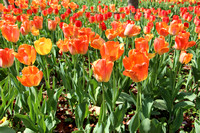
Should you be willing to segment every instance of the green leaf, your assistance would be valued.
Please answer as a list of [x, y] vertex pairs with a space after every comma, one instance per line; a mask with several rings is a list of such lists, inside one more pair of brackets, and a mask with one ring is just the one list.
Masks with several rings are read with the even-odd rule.
[[196, 94], [195, 94], [191, 92], [181, 92], [177, 95], [176, 99], [178, 100], [182, 100], [187, 99], [191, 101], [192, 101], [196, 98]]
[[192, 67], [192, 69], [194, 77], [195, 82], [198, 82], [196, 81], [200, 80], [200, 69], [199, 71], [196, 67]]
[[36, 133], [34, 131], [28, 128], [27, 127], [24, 131], [24, 133]]
[[159, 109], [162, 110], [167, 110], [167, 106], [165, 101], [160, 99], [156, 99], [158, 100], [155, 100], [153, 105], [154, 107]]
[[195, 105], [193, 102], [189, 101], [181, 101], [183, 102], [176, 103], [174, 107], [174, 111], [175, 110], [179, 108], [182, 108], [187, 109], [191, 107], [194, 107]]
[[128, 126], [129, 128], [129, 132], [131, 133], [135, 133], [136, 130], [137, 132], [138, 127], [139, 129], [140, 123], [139, 113], [136, 113], [131, 119], [131, 120]]
[[195, 132], [197, 133], [200, 133], [200, 122], [197, 120], [196, 119], [194, 124], [195, 128]]
[[143, 114], [145, 117], [146, 118], [150, 118], [151, 114], [151, 111], [153, 103], [153, 99], [147, 97], [146, 99], [145, 97], [145, 101], [144, 99], [142, 107], [143, 113]]
[[0, 127], [0, 133], [16, 133], [16, 131], [8, 127]]
[[38, 130], [36, 126], [37, 125], [34, 125], [30, 118], [28, 116], [19, 114], [16, 114], [15, 117], [17, 117], [22, 120], [24, 125], [25, 125], [26, 128], [29, 128], [34, 131], [37, 132]]
[[163, 133], [162, 128], [162, 123], [161, 123], [157, 120], [155, 119], [151, 120], [148, 118], [147, 118], [143, 120], [140, 127], [140, 132], [143, 133]]
[[175, 113], [175, 119], [173, 121], [172, 128], [173, 132], [176, 132], [179, 128], [181, 125], [183, 121], [183, 113], [182, 109], [178, 109]]
[[85, 102], [81, 103], [76, 107], [75, 113], [75, 117], [76, 123], [78, 127], [78, 128], [82, 128], [83, 126], [83, 122], [84, 120], [87, 116], [89, 112], [88, 104]]
[[82, 130], [78, 130], [80, 131], [74, 131], [71, 133], [84, 133], [84, 131]]

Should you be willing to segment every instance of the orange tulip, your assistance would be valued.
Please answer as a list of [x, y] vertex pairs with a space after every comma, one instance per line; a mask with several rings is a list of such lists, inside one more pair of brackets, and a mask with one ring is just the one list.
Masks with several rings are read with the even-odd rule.
[[64, 41], [60, 39], [59, 40], [56, 44], [60, 50], [59, 49], [59, 53], [64, 52], [68, 52], [69, 51], [68, 44], [68, 39], [65, 39]]
[[29, 20], [25, 20], [27, 21], [22, 22], [21, 26], [20, 31], [22, 34], [23, 35], [27, 35], [30, 31], [31, 33], [31, 24]]
[[84, 36], [80, 36], [78, 37], [79, 38], [69, 39], [68, 43], [68, 47], [70, 52], [72, 55], [79, 54], [86, 54], [88, 49], [89, 43], [90, 42], [86, 39], [88, 39], [86, 35]]
[[24, 67], [22, 71], [22, 77], [18, 77], [17, 75], [17, 79], [21, 82], [21, 84], [27, 87], [38, 86], [41, 81], [43, 76], [43, 72], [42, 71], [38, 71], [40, 70], [36, 67], [34, 66], [27, 66], [29, 67]]
[[14, 24], [10, 23], [4, 23], [1, 28], [2, 32], [2, 34], [5, 38], [6, 40], [12, 42], [16, 43], [19, 39], [20, 33], [18, 26]]
[[135, 41], [135, 48], [138, 50], [143, 50], [148, 52], [149, 51], [149, 47], [148, 42], [146, 39], [141, 37], [142, 38], [136, 38]]
[[92, 63], [92, 67], [94, 75], [94, 76], [98, 82], [108, 82], [110, 78], [112, 71], [114, 63], [111, 61], [109, 61], [105, 59], [98, 59], [98, 60]]
[[80, 28], [77, 27], [69, 24], [69, 25], [65, 23], [64, 23], [62, 28], [65, 38], [71, 37], [75, 37], [78, 36], [79, 30]]
[[101, 48], [100, 50], [101, 56], [103, 59], [106, 59], [110, 61], [114, 61], [113, 62], [119, 59], [122, 54], [123, 54], [124, 50], [124, 45], [123, 43], [119, 44], [118, 40], [117, 42], [111, 41], [107, 41], [109, 42], [104, 43]]
[[100, 49], [103, 44], [105, 43], [104, 39], [102, 39], [97, 33], [96, 36], [93, 38], [91, 40], [90, 46], [94, 48], [95, 49]]
[[152, 34], [146, 34], [148, 35], [144, 35], [144, 38], [148, 41], [149, 41], [155, 36]]
[[172, 35], [178, 35], [178, 33], [184, 30], [184, 25], [183, 24], [178, 22], [177, 20], [173, 20], [170, 24], [169, 29], [169, 33]]
[[136, 26], [135, 24], [128, 24], [125, 29], [124, 34], [126, 36], [130, 37], [135, 36], [139, 34], [140, 34], [140, 30], [141, 30], [140, 26]]
[[175, 47], [174, 45], [175, 49], [184, 51], [188, 48], [193, 46], [197, 43], [194, 41], [192, 41], [188, 42], [190, 34], [191, 33], [183, 31], [179, 33], [175, 38]]
[[107, 29], [105, 32], [106, 37], [110, 40], [112, 40], [118, 36], [118, 32], [112, 29]]
[[166, 36], [170, 33], [168, 31], [169, 27], [167, 24], [168, 23], [162, 22], [157, 22], [156, 25], [156, 29], [159, 35]]
[[185, 52], [187, 51], [181, 51], [181, 52], [179, 60], [182, 64], [186, 64], [190, 62], [193, 56], [193, 54], [187, 53]]
[[125, 68], [124, 73], [123, 71], [123, 75], [130, 77], [134, 82], [138, 82], [142, 81], [146, 79], [148, 75], [148, 72], [149, 60], [145, 53], [138, 51], [140, 50], [133, 49], [129, 51], [129, 57], [127, 57], [125, 56], [123, 60], [123, 64]]
[[115, 12], [115, 4], [110, 4], [109, 9], [113, 12]]
[[43, 17], [41, 16], [34, 16], [33, 21], [32, 22], [36, 29], [42, 29], [43, 27]]
[[18, 49], [18, 53], [14, 53], [15, 57], [22, 63], [26, 65], [30, 65], [34, 64], [34, 63], [36, 59], [36, 53], [37, 55], [36, 51], [33, 46], [27, 44], [23, 44], [21, 45], [20, 45]]
[[4, 48], [6, 49], [0, 49], [0, 67], [4, 68], [11, 67], [13, 65], [14, 59], [14, 53], [13, 55], [14, 50], [12, 49]]
[[42, 55], [46, 55], [50, 52], [52, 47], [52, 43], [51, 40], [44, 37], [41, 38], [40, 37], [38, 41], [37, 39], [34, 43], [35, 48], [38, 54]]
[[48, 29], [54, 31], [56, 30], [57, 22], [54, 20], [48, 19]]
[[168, 45], [170, 44], [166, 42], [165, 43], [165, 39], [164, 36], [160, 36], [160, 37], [155, 39], [154, 42], [154, 48], [155, 52], [159, 54], [160, 55], [161, 55], [168, 52], [169, 50]]
[[32, 26], [31, 28], [31, 32], [33, 36], [38, 36], [39, 34], [39, 29], [36, 29], [35, 26]]

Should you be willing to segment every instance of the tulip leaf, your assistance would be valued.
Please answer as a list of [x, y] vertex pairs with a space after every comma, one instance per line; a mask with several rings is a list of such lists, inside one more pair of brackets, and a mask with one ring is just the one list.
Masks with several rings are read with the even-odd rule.
[[140, 120], [139, 113], [137, 113], [131, 118], [130, 122], [128, 126], [130, 133], [135, 133], [135, 131], [137, 131], [140, 125]]
[[162, 126], [162, 125], [159, 121], [155, 119], [151, 120], [148, 118], [144, 119], [141, 123], [140, 130], [141, 133], [163, 133]]
[[174, 107], [174, 111], [175, 110], [179, 108], [189, 109], [190, 107], [194, 107], [195, 105], [193, 102], [189, 101], [181, 101], [183, 102], [176, 103]]
[[194, 124], [195, 128], [195, 132], [198, 133], [200, 132], [200, 121], [199, 120], [195, 120]]
[[162, 110], [167, 110], [167, 106], [165, 101], [160, 99], [156, 99], [158, 100], [155, 100], [153, 105], [154, 107], [159, 109]]
[[181, 108], [179, 109], [175, 112], [175, 119], [173, 120], [172, 127], [173, 132], [176, 132], [179, 128], [181, 125], [183, 121], [183, 112]]
[[16, 131], [8, 127], [0, 127], [0, 133], [16, 133]]
[[38, 127], [37, 129], [36, 125], [33, 124], [33, 120], [32, 122], [31, 120], [28, 116], [19, 114], [16, 114], [15, 117], [17, 117], [22, 120], [24, 125], [25, 125], [26, 128], [30, 128], [32, 130], [36, 132], [38, 132]]
[[178, 94], [176, 98], [176, 100], [180, 100], [179, 101], [187, 99], [191, 101], [194, 101], [196, 98], [196, 94], [195, 94], [191, 92], [182, 92], [178, 93]]
[[84, 119], [88, 116], [89, 111], [88, 104], [86, 102], [82, 102], [84, 103], [80, 103], [77, 107], [76, 105], [75, 113], [76, 117], [75, 116], [76, 125], [77, 125], [79, 129], [83, 127], [83, 123]]

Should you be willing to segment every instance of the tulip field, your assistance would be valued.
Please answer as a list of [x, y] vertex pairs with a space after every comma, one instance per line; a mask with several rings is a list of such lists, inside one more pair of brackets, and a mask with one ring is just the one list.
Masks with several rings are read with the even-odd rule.
[[18, 132], [31, 133], [125, 133], [200, 133], [200, 28], [200, 2], [193, 0], [140, 0], [137, 8], [128, 4], [127, 0], [16, 0], [8, 0], [9, 6], [4, 5], [5, 0], [0, 0], [0, 121], [0, 133], [14, 133]]

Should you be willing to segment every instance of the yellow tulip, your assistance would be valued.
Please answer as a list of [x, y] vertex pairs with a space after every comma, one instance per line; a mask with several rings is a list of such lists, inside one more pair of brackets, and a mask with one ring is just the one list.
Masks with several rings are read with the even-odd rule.
[[43, 37], [41, 38], [40, 39], [35, 41], [34, 43], [35, 49], [36, 50], [38, 54], [42, 55], [46, 55], [51, 51], [52, 45], [51, 39], [50, 39]]

